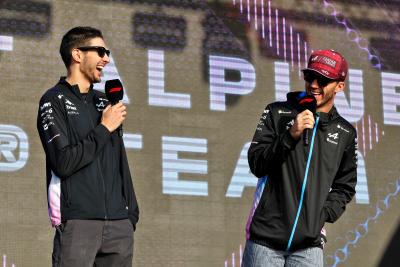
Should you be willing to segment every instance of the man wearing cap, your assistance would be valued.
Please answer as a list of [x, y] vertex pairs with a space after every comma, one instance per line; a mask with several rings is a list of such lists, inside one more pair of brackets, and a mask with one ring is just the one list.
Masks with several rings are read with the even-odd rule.
[[[319, 50], [310, 55], [307, 68], [303, 70], [306, 92], [289, 92], [287, 102], [277, 102], [267, 105], [257, 126], [248, 154], [249, 165], [253, 174], [259, 178], [252, 208], [246, 228], [247, 240], [242, 262], [242, 267], [276, 266], [289, 267], [323, 266], [323, 247], [326, 241], [324, 226], [325, 222], [333, 223], [341, 216], [354, 195], [357, 178], [357, 151], [356, 132], [353, 126], [338, 113], [334, 105], [335, 95], [344, 90], [348, 67], [347, 62], [341, 54], [332, 50]], [[315, 103], [315, 114], [308, 109], [301, 109], [301, 103], [311, 100]], [[304, 137], [305, 128], [312, 132], [306, 141]]]

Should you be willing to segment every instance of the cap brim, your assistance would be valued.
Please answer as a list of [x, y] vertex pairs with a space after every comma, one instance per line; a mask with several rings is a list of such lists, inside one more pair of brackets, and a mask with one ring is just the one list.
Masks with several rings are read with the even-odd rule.
[[320, 74], [320, 75], [325, 77], [331, 80], [336, 80], [340, 78], [333, 78], [326, 75], [317, 70], [310, 68], [306, 68], [301, 70], [302, 71], [312, 71], [317, 73]]

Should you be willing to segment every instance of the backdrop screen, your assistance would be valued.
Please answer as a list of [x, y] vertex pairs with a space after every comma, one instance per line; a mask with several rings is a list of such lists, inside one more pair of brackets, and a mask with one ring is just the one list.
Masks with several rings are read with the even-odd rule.
[[73, 26], [92, 26], [102, 30], [105, 41], [111, 52], [111, 61], [104, 70], [101, 83], [95, 84], [95, 89], [104, 90], [104, 81], [119, 78], [125, 87], [124, 101], [129, 112], [124, 125], [124, 139], [141, 213], [135, 236], [134, 265], [140, 266], [239, 266], [245, 242], [245, 225], [251, 206], [257, 180], [248, 170], [247, 150], [264, 107], [270, 102], [286, 99], [287, 92], [305, 89], [301, 71], [312, 51], [330, 48], [340, 51], [349, 62], [350, 69], [345, 92], [337, 95], [335, 102], [339, 113], [354, 125], [358, 133], [358, 176], [357, 193], [344, 214], [335, 224], [326, 224], [328, 240], [324, 250], [324, 266], [377, 266], [398, 225], [400, 210], [400, 69], [399, 2], [394, 0], [375, 1], [361, 0], [312, 1], [280, 0], [228, 0], [224, 1], [180, 0], [45, 0], [27, 1], [3, 0], [0, 5], [0, 255], [3, 266], [50, 266], [54, 231], [48, 219], [45, 174], [45, 157], [36, 129], [36, 115], [41, 95], [67, 73], [58, 52], [62, 36]]

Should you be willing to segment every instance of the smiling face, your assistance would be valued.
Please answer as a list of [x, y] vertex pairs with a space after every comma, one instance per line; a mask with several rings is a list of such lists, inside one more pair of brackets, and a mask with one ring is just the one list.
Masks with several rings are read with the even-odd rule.
[[341, 81], [330, 80], [323, 76], [315, 72], [309, 71], [304, 73], [304, 77], [306, 82], [305, 86], [307, 93], [314, 96], [317, 102], [317, 107], [316, 112], [329, 112], [332, 107], [334, 103], [334, 99], [336, 94], [344, 89], [345, 83]]
[[[100, 56], [96, 49], [90, 50], [79, 50], [79, 48], [75, 49], [80, 53], [81, 59], [79, 66], [79, 70], [84, 78], [90, 83], [97, 83], [101, 81], [101, 74], [104, 67], [110, 62], [110, 57], [106, 54], [104, 54], [103, 57]], [[105, 44], [103, 39], [99, 37], [91, 39], [85, 47], [102, 47], [107, 48]]]

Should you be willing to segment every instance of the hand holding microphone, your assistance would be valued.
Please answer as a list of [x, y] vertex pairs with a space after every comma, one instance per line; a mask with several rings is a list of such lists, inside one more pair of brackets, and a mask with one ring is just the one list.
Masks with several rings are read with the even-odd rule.
[[[300, 138], [304, 131], [304, 136], [308, 135], [307, 134], [306, 132], [314, 127], [315, 122], [313, 113], [309, 110], [308, 109], [303, 111], [297, 115], [293, 125], [290, 129], [289, 131], [293, 138], [297, 140]], [[305, 139], [305, 144], [308, 144], [308, 136], [307, 138], [307, 142]]]
[[122, 103], [118, 103], [114, 105], [108, 105], [103, 111], [101, 122], [110, 132], [112, 132], [121, 126], [122, 123], [125, 119], [126, 113], [127, 115], [126, 108]]
[[123, 97], [123, 88], [122, 84], [119, 79], [110, 80], [106, 81], [105, 86], [105, 92], [108, 100], [110, 101], [111, 105], [107, 106], [103, 111], [101, 122], [107, 129], [111, 132], [117, 129], [119, 136], [123, 137], [122, 123], [125, 119], [127, 113], [126, 108], [120, 101]]
[[315, 97], [312, 95], [308, 95], [303, 91], [299, 92], [291, 92], [287, 94], [288, 101], [292, 103], [300, 113], [297, 115], [293, 125], [289, 131], [294, 139], [298, 140], [303, 133], [303, 140], [305, 146], [309, 145], [311, 134], [311, 129], [313, 129], [315, 121], [314, 118], [314, 114], [316, 113], [316, 109], [317, 103]]

